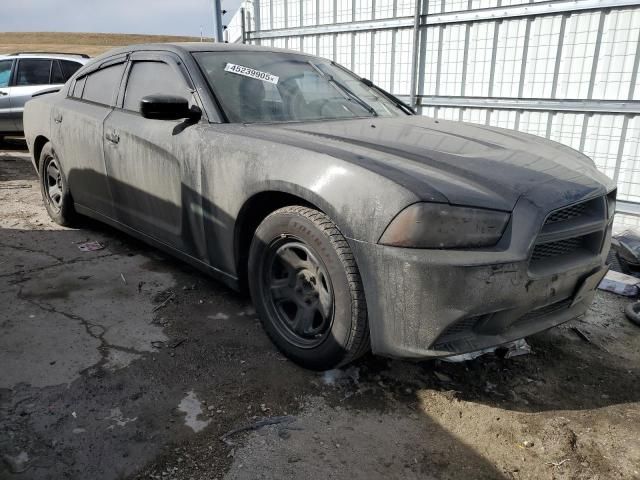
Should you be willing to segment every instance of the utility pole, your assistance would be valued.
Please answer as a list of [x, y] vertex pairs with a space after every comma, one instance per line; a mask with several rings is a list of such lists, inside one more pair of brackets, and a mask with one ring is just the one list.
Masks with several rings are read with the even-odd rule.
[[214, 0], [214, 38], [216, 42], [223, 43], [223, 30], [224, 30], [222, 22], [222, 13], [221, 0]]

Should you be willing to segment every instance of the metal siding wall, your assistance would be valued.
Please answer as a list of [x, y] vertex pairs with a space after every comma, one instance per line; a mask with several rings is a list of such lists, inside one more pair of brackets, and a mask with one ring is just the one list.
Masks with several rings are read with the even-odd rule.
[[[552, 1], [537, 7], [538, 0], [424, 0], [419, 42], [417, 96], [423, 102], [418, 109], [421, 114], [443, 119], [458, 120], [515, 129], [561, 142], [592, 157], [599, 169], [618, 181], [620, 200], [640, 203], [640, 103], [611, 103], [617, 110], [601, 107], [602, 101], [622, 102], [639, 101], [638, 70], [640, 59], [640, 1], [621, 0], [625, 5], [607, 0], [582, 8], [590, 0]], [[410, 96], [413, 51], [413, 28], [414, 0], [260, 0], [257, 31], [250, 34], [264, 45], [284, 46], [332, 59], [400, 96]], [[640, 219], [621, 215], [622, 224], [640, 225]], [[477, 15], [460, 20], [451, 16], [463, 15], [470, 10], [479, 10]], [[506, 12], [510, 5], [529, 10], [515, 14]], [[487, 9], [495, 9], [493, 17]]]

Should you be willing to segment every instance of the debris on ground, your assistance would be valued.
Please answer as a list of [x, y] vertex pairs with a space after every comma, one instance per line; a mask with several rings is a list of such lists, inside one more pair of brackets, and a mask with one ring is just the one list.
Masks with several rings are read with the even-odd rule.
[[86, 252], [97, 251], [103, 249], [104, 249], [104, 247], [100, 242], [96, 241], [87, 241], [89, 242], [85, 242], [78, 245], [78, 249], [81, 251]]
[[183, 398], [178, 406], [178, 410], [185, 413], [185, 424], [192, 429], [196, 433], [204, 429], [212, 420], [202, 420], [198, 419], [199, 416], [204, 414], [201, 401], [197, 397], [194, 391], [192, 390], [187, 393], [186, 397]]
[[351, 366], [344, 370], [339, 369], [335, 369], [324, 371], [322, 376], [322, 380], [324, 384], [331, 386], [341, 383], [352, 381], [354, 384], [358, 384], [360, 374], [359, 369], [353, 366]]
[[633, 276], [611, 270], [609, 270], [601, 282], [598, 287], [599, 289], [611, 292], [619, 295], [631, 297], [637, 296], [639, 292], [638, 285], [640, 283], [640, 279]]
[[612, 240], [612, 249], [615, 253], [624, 273], [640, 272], [640, 237], [637, 232], [631, 230], [627, 230], [615, 236]]
[[532, 350], [530, 346], [525, 339], [520, 339], [511, 343], [506, 346], [507, 350], [506, 354], [505, 354], [504, 358], [511, 358], [519, 356], [531, 354]]
[[285, 428], [291, 428], [287, 426], [296, 421], [296, 417], [288, 415], [280, 416], [265, 418], [254, 423], [231, 430], [220, 437], [220, 440], [232, 447], [235, 444], [229, 440], [230, 437], [241, 432], [257, 430], [266, 426], [273, 425], [281, 425]]
[[120, 276], [122, 281], [126, 286], [127, 284], [127, 282], [125, 277], [122, 272], [121, 274], [120, 272]]
[[152, 312], [155, 312], [166, 306], [174, 297], [175, 296], [174, 293], [171, 293], [167, 298], [158, 305], [157, 306], [153, 308]]
[[30, 466], [30, 461], [29, 456], [27, 452], [21, 451], [17, 456], [3, 455], [2, 458], [4, 462], [9, 468], [12, 473], [17, 474], [23, 473], [27, 471], [31, 465]]
[[452, 378], [447, 375], [443, 373], [437, 371], [433, 371], [434, 374], [438, 380], [444, 383], [448, 383], [452, 382]]
[[507, 351], [503, 358], [512, 358], [518, 356], [530, 354], [532, 350], [530, 346], [525, 339], [521, 339], [495, 347], [492, 347], [476, 351], [463, 354], [446, 357], [441, 359], [442, 360], [448, 362], [456, 363], [473, 360], [485, 354], [494, 353], [499, 349]]
[[640, 327], [640, 302], [629, 303], [625, 309], [625, 313], [628, 319]]

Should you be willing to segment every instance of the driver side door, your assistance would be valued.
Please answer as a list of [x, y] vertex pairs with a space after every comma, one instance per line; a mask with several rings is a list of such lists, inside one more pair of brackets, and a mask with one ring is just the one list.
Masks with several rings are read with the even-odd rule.
[[113, 197], [116, 219], [121, 223], [175, 249], [199, 258], [205, 258], [206, 252], [203, 239], [190, 220], [191, 215], [188, 209], [200, 195], [198, 178], [199, 164], [198, 149], [193, 147], [199, 144], [198, 125], [187, 125], [184, 120], [161, 120], [144, 118], [140, 112], [140, 102], [143, 97], [154, 94], [182, 96], [195, 105], [195, 98], [183, 65], [176, 56], [163, 52], [137, 52], [131, 55], [125, 78], [124, 88], [119, 95], [118, 105], [107, 118], [104, 125], [104, 149], [108, 179]]

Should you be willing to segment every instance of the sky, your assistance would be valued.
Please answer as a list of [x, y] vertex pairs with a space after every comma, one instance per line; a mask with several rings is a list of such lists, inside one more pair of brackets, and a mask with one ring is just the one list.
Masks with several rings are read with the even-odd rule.
[[[199, 36], [201, 26], [205, 36], [211, 36], [213, 32], [213, 0], [0, 0], [0, 32], [80, 32], [103, 33], [130, 33]], [[222, 0], [223, 9], [236, 10], [241, 0]], [[223, 19], [223, 25], [228, 23], [231, 16], [227, 15]]]

